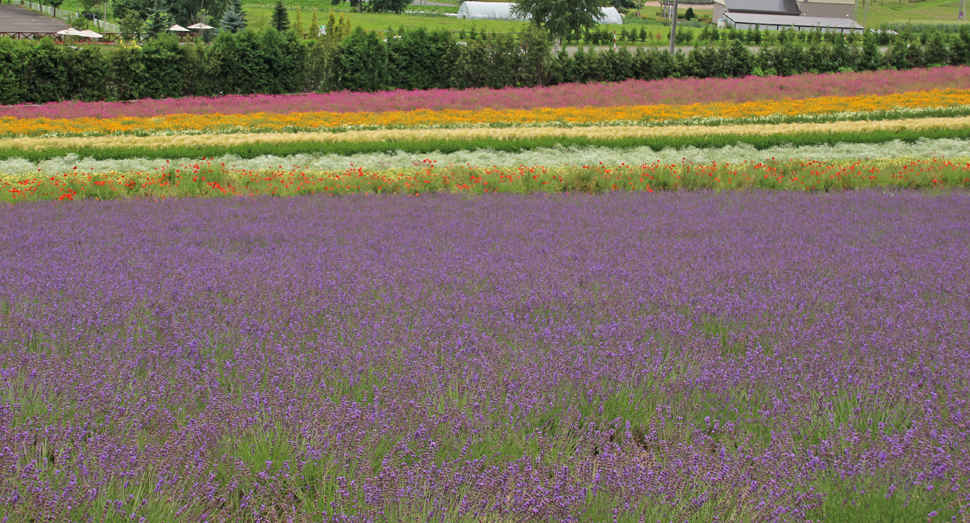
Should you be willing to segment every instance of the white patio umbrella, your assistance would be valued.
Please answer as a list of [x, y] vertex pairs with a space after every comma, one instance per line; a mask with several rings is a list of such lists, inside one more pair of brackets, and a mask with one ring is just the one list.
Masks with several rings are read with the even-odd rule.
[[85, 30], [80, 32], [79, 36], [81, 36], [94, 39], [100, 39], [104, 36], [100, 34], [90, 30]]
[[213, 27], [201, 22], [190, 26], [188, 26], [188, 29], [195, 30], [210, 30], [215, 28]]
[[84, 32], [77, 30], [73, 28], [70, 28], [56, 32], [56, 34], [64, 36], [85, 36]]
[[168, 31], [177, 32], [190, 32], [189, 30], [177, 24], [167, 29]]

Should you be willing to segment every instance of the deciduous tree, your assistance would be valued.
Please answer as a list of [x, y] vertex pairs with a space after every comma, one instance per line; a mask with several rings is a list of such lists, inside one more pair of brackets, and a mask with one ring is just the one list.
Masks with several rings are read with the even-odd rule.
[[512, 6], [512, 13], [521, 17], [530, 17], [533, 24], [543, 29], [557, 40], [557, 46], [565, 36], [574, 32], [584, 31], [594, 26], [601, 17], [604, 0], [521, 0]]

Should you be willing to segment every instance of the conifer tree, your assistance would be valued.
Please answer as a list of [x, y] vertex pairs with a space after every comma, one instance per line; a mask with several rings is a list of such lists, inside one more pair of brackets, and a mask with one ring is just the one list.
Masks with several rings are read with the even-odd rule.
[[282, 0], [277, 0], [271, 18], [270, 25], [275, 28], [279, 32], [284, 32], [288, 30], [290, 26], [289, 16], [285, 7], [283, 4]]
[[302, 15], [300, 6], [297, 6], [294, 20], [292, 30], [295, 36], [299, 39], [301, 39], [303, 35], [303, 26]]
[[326, 31], [326, 37], [334, 36], [338, 29], [337, 24], [337, 20], [334, 13], [331, 8], [328, 18], [327, 23], [325, 27]]
[[244, 15], [236, 11], [236, 7], [230, 4], [226, 10], [221, 20], [220, 25], [222, 29], [235, 33], [245, 27], [246, 23]]
[[311, 18], [310, 27], [310, 31], [309, 31], [311, 38], [316, 39], [319, 35], [319, 22], [317, 14], [317, 10], [315, 7]]
[[166, 3], [162, 0], [155, 0], [152, 10], [143, 27], [142, 32], [148, 40], [163, 34], [172, 25], [172, 21], [168, 11]]

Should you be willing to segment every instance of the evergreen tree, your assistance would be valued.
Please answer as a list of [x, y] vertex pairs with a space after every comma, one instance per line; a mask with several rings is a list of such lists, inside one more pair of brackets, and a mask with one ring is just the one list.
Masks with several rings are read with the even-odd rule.
[[311, 38], [316, 39], [319, 35], [319, 22], [316, 9], [315, 7], [311, 19], [309, 31]]
[[172, 21], [168, 11], [167, 6], [163, 0], [155, 0], [152, 10], [142, 29], [142, 32], [146, 39], [151, 39], [163, 34], [172, 25]]
[[342, 13], [337, 23], [337, 29], [336, 36], [339, 42], [345, 39], [350, 36], [351, 32], [351, 23], [349, 14], [346, 19]]
[[139, 31], [141, 31], [144, 21], [139, 16], [138, 11], [128, 11], [126, 15], [120, 20], [120, 26], [122, 37], [126, 40], [133, 40], [137, 38]]
[[303, 26], [302, 15], [300, 6], [297, 6], [296, 13], [293, 25], [292, 30], [297, 39], [302, 39], [303, 33]]
[[338, 29], [337, 20], [334, 13], [332, 8], [329, 13], [328, 19], [325, 28], [325, 35], [329, 37], [335, 34]]
[[236, 11], [236, 7], [230, 4], [223, 16], [220, 23], [221, 29], [234, 33], [245, 28], [246, 22], [244, 15]]
[[279, 32], [284, 32], [288, 30], [290, 26], [289, 16], [285, 7], [283, 4], [282, 0], [277, 0], [271, 18], [270, 25], [275, 28]]

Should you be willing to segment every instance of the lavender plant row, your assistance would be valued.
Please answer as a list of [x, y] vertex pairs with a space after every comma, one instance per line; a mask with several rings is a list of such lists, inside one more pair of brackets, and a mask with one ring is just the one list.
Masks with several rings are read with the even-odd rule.
[[11, 521], [659, 521], [965, 521], [970, 473], [968, 410], [970, 390], [970, 195], [862, 192], [838, 194], [748, 193], [544, 197], [373, 197], [37, 203], [0, 208], [0, 512]]
[[[774, 159], [801, 159], [818, 161], [938, 157], [956, 159], [970, 155], [967, 141], [959, 139], [922, 139], [913, 143], [897, 141], [878, 144], [852, 143], [812, 146], [779, 146], [758, 150], [751, 145], [741, 144], [716, 148], [689, 147], [656, 151], [648, 147], [622, 148], [572, 146], [568, 147], [542, 148], [514, 153], [490, 150], [474, 150], [445, 153], [416, 154], [399, 151], [392, 153], [365, 153], [346, 156], [329, 154], [306, 154], [282, 156], [262, 156], [250, 159], [229, 155], [212, 159], [210, 163], [242, 170], [267, 170], [300, 168], [312, 171], [339, 171], [359, 167], [366, 169], [407, 169], [433, 162], [438, 165], [466, 165], [478, 167], [530, 165], [551, 167], [558, 166], [605, 165], [665, 163], [672, 164], [687, 160], [697, 163], [737, 163]], [[196, 164], [199, 159], [147, 159], [137, 158], [98, 160], [70, 155], [36, 162], [18, 158], [0, 161], [0, 176], [22, 176], [51, 175], [77, 171], [96, 173], [121, 172], [147, 172], [167, 169], [173, 166]]]

